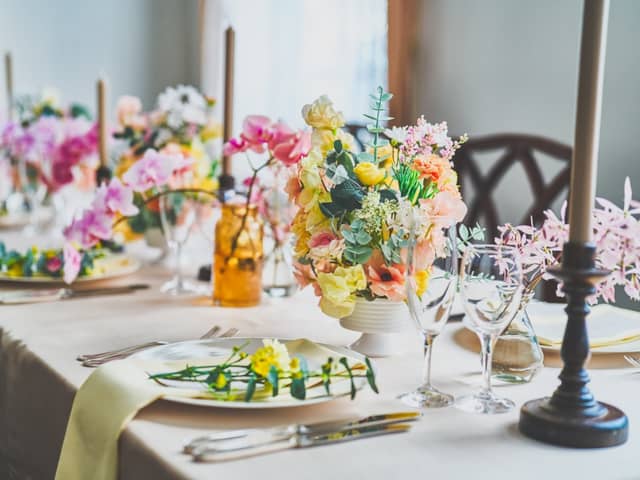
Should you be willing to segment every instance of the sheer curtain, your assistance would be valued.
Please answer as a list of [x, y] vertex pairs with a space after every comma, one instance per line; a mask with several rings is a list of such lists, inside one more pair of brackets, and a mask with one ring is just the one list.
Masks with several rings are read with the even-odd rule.
[[[238, 131], [243, 117], [255, 112], [283, 119], [293, 126], [302, 127], [301, 107], [323, 94], [329, 95], [344, 113], [347, 121], [363, 121], [362, 113], [367, 112], [368, 94], [378, 86], [387, 84], [387, 0], [203, 0], [201, 82], [204, 91], [222, 100], [223, 31], [230, 24], [236, 31], [234, 131]], [[233, 169], [242, 169], [240, 164]]]

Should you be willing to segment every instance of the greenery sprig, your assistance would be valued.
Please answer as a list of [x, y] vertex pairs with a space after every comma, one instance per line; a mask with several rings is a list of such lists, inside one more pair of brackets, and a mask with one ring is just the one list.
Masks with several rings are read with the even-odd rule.
[[[219, 364], [199, 366], [187, 366], [180, 370], [149, 375], [149, 378], [165, 386], [164, 380], [191, 382], [198, 382], [205, 385], [210, 395], [219, 400], [242, 400], [249, 402], [257, 398], [274, 397], [288, 389], [291, 396], [304, 401], [310, 388], [324, 387], [326, 394], [330, 396], [332, 381], [336, 379], [348, 379], [350, 383], [350, 395], [353, 400], [357, 392], [354, 378], [366, 378], [371, 389], [378, 394], [375, 374], [369, 359], [365, 357], [365, 363], [350, 364], [346, 356], [335, 359], [330, 357], [321, 367], [321, 371], [310, 371], [304, 357], [300, 356], [289, 357], [286, 347], [275, 340], [265, 341], [265, 345], [250, 355], [244, 351], [249, 342], [233, 347], [232, 352], [226, 360]], [[246, 384], [244, 389], [232, 387], [239, 383]]]

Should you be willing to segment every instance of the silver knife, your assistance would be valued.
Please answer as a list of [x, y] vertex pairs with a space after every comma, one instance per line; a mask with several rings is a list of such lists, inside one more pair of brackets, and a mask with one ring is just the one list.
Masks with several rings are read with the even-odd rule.
[[125, 286], [97, 288], [93, 289], [72, 289], [68, 288], [50, 289], [38, 289], [16, 290], [0, 292], [0, 304], [14, 305], [17, 304], [27, 304], [49, 302], [74, 298], [81, 298], [94, 296], [126, 294], [135, 292], [135, 291], [149, 288], [148, 284], [133, 284]]
[[199, 447], [191, 453], [195, 462], [215, 462], [232, 460], [257, 455], [265, 454], [292, 448], [305, 448], [367, 438], [375, 436], [408, 432], [412, 425], [404, 423], [369, 426], [318, 434], [297, 434], [289, 438], [266, 444], [250, 447], [233, 445], [229, 442], [219, 445], [211, 446], [211, 444]]
[[258, 428], [222, 431], [198, 437], [192, 440], [183, 447], [183, 453], [191, 454], [196, 449], [205, 445], [220, 444], [231, 442], [238, 447], [243, 445], [249, 448], [289, 439], [297, 435], [317, 435], [329, 432], [345, 431], [357, 428], [396, 424], [403, 422], [415, 421], [423, 415], [419, 412], [412, 411], [410, 412], [396, 412], [369, 416], [361, 418], [336, 421], [321, 422], [309, 424], [293, 424], [269, 428], [256, 429]]

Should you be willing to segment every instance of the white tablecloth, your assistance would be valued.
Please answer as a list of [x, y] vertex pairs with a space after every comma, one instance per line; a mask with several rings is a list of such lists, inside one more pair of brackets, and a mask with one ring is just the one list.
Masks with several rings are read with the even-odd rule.
[[[503, 415], [487, 416], [468, 414], [453, 408], [428, 411], [410, 433], [322, 447], [291, 451], [220, 464], [196, 464], [179, 452], [184, 440], [211, 429], [254, 425], [273, 425], [284, 422], [305, 422], [351, 415], [407, 409], [395, 397], [417, 385], [421, 368], [420, 344], [408, 338], [409, 351], [397, 357], [377, 360], [380, 396], [364, 390], [353, 402], [346, 399], [307, 408], [299, 407], [283, 411], [235, 411], [187, 406], [160, 401], [142, 411], [120, 437], [120, 479], [306, 479], [473, 478], [511, 479], [569, 478], [630, 480], [640, 478], [640, 376], [629, 369], [592, 370], [592, 389], [598, 398], [626, 410], [631, 422], [630, 441], [622, 447], [599, 450], [579, 450], [549, 446], [523, 437], [517, 430], [518, 410]], [[174, 341], [196, 338], [216, 323], [224, 328], [234, 326], [245, 336], [305, 337], [318, 341], [343, 344], [353, 341], [357, 334], [342, 329], [335, 320], [322, 316], [308, 291], [287, 300], [268, 300], [258, 308], [236, 310], [212, 307], [206, 299], [176, 299], [162, 295], [157, 288], [167, 275], [157, 269], [149, 269], [126, 281], [150, 281], [153, 289], [129, 296], [94, 298], [28, 306], [0, 307], [0, 478], [33, 479], [52, 479], [74, 393], [91, 372], [74, 361], [79, 353], [97, 352], [155, 339]], [[479, 360], [477, 354], [464, 350], [453, 341], [453, 334], [461, 325], [452, 323], [435, 345], [434, 381], [444, 390], [460, 395], [472, 392], [479, 381]], [[500, 387], [498, 392], [513, 399], [519, 406], [526, 400], [551, 394], [557, 383], [558, 369], [546, 368], [529, 385]]]

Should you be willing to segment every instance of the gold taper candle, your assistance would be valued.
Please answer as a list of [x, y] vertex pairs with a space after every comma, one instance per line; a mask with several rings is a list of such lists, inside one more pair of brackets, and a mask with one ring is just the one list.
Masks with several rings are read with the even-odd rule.
[[604, 71], [607, 28], [609, 7], [609, 0], [585, 0], [584, 6], [582, 38], [581, 42], [578, 91], [573, 157], [572, 161], [569, 206], [570, 240], [576, 242], [590, 242], [592, 238], [592, 210], [595, 197], [602, 97], [602, 90]]
[[106, 87], [104, 79], [100, 78], [97, 83], [97, 102], [99, 145], [99, 153], [100, 165], [105, 166], [107, 165], [107, 135], [106, 112]]
[[5, 55], [6, 95], [7, 93], [7, 117], [10, 122], [13, 118], [13, 79], [12, 58], [11, 53], [7, 52]]
[[[233, 126], [233, 98], [234, 76], [235, 52], [235, 33], [232, 27], [227, 27], [225, 34], [225, 74], [224, 101], [223, 138], [225, 143], [231, 138]], [[223, 175], [231, 175], [231, 157], [223, 157], [223, 166], [222, 171]]]

